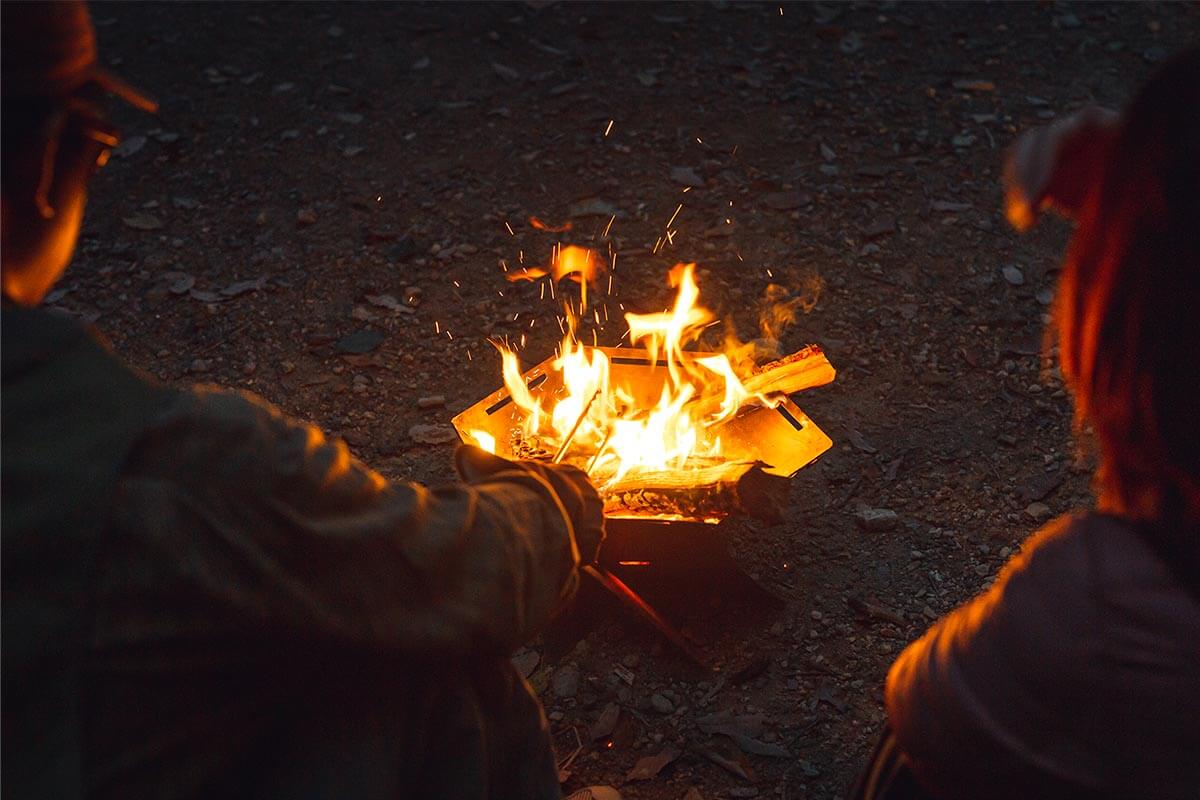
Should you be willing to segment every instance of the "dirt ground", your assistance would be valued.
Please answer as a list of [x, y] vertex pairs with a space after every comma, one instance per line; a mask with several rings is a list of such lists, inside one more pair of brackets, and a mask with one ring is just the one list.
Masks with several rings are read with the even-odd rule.
[[[393, 479], [448, 481], [453, 444], [428, 445], [429, 430], [499, 386], [499, 360], [487, 336], [527, 337], [527, 365], [549, 356], [559, 337], [554, 304], [535, 284], [507, 284], [500, 263], [544, 262], [555, 240], [619, 252], [611, 305], [659, 311], [670, 296], [665, 273], [676, 261], [698, 261], [703, 301], [756, 337], [758, 300], [772, 282], [793, 295], [823, 283], [817, 306], [782, 335], [783, 351], [819, 342], [840, 372], [834, 385], [796, 397], [801, 407], [835, 439], [834, 449], [795, 478], [791, 518], [777, 527], [735, 523], [721, 528], [740, 567], [783, 602], [775, 606], [730, 597], [722, 578], [701, 576], [664, 601], [672, 619], [697, 641], [713, 668], [698, 669], [597, 592], [584, 596], [599, 612], [563, 646], [539, 640], [517, 658], [543, 697], [562, 757], [577, 750], [565, 788], [607, 782], [629, 798], [838, 797], [854, 778], [883, 719], [882, 682], [892, 659], [933, 620], [985, 587], [1040, 521], [1088, 503], [1088, 465], [1071, 441], [1070, 406], [1053, 364], [1039, 353], [1066, 226], [1054, 222], [1025, 237], [1012, 233], [1001, 214], [1000, 156], [1015, 133], [1092, 103], [1120, 106], [1155, 64], [1200, 33], [1195, 4], [586, 4], [417, 5], [103, 4], [94, 9], [105, 61], [163, 102], [158, 118], [117, 111], [127, 139], [95, 184], [81, 248], [51, 304], [93, 320], [129, 361], [170, 383], [212, 382], [248, 389], [344, 438], [356, 454]], [[646, 781], [627, 775], [639, 759], [672, 750], [680, 755]], [[589, 734], [610, 703], [621, 711], [611, 736], [591, 742]], [[749, 741], [711, 732], [716, 712], [730, 712]], [[650, 253], [679, 203], [673, 244]], [[614, 345], [624, 331], [615, 312], [597, 340]], [[531, 228], [530, 216], [574, 228], [558, 235]], [[860, 518], [863, 508], [894, 511], [871, 529]]]

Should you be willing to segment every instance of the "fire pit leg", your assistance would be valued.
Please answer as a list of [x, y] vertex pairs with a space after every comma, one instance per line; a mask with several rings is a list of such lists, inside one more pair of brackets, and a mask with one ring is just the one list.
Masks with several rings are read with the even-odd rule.
[[700, 666], [707, 668], [707, 663], [703, 655], [677, 630], [664, 619], [630, 587], [605, 568], [593, 565], [586, 565], [581, 569], [628, 607], [650, 623], [670, 642]]

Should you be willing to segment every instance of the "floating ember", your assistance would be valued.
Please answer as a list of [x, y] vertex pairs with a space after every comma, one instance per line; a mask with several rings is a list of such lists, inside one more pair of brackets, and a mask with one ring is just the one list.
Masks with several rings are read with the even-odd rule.
[[[737, 367], [726, 353], [686, 351], [715, 320], [711, 312], [700, 305], [694, 264], [679, 264], [670, 271], [670, 283], [677, 291], [673, 309], [659, 313], [625, 315], [631, 344], [641, 348], [611, 348], [582, 345], [569, 329], [558, 355], [523, 374], [515, 351], [501, 347], [504, 387], [452, 420], [463, 438], [501, 456], [564, 461], [585, 470], [601, 492], [608, 516], [715, 521], [737, 512], [777, 520], [786, 504], [786, 479], [830, 447], [831, 441], [786, 397], [790, 394], [833, 381], [836, 372], [815, 345], [761, 367]], [[586, 283], [596, 272], [595, 255], [583, 248], [564, 248], [543, 274], [581, 276], [581, 311], [586, 310]]]

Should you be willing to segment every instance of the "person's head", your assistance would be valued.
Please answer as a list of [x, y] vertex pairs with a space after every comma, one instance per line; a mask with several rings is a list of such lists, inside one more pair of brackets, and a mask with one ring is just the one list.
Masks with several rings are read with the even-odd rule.
[[1172, 60], [1151, 78], [1125, 110], [1100, 152], [1099, 166], [1073, 212], [1078, 224], [1067, 253], [1056, 302], [1055, 321], [1062, 370], [1074, 397], [1078, 422], [1093, 429], [1102, 462], [1097, 476], [1102, 508], [1137, 519], [1200, 521], [1200, 50], [1192, 50]]
[[117, 142], [116, 131], [105, 122], [97, 101], [105, 91], [116, 93], [143, 109], [153, 110], [154, 104], [97, 67], [94, 30], [83, 2], [5, 2], [0, 5], [2, 40], [2, 66], [0, 172], [2, 187], [0, 194], [0, 270], [4, 297], [24, 305], [38, 304], [70, 262], [82, 219], [88, 180]]

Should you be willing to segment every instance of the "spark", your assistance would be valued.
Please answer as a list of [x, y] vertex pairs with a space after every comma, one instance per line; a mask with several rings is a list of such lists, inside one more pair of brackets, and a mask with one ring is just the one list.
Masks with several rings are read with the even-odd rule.
[[376, 201], [377, 203], [381, 203], [382, 201], [382, 196], [377, 196]]
[[545, 288], [546, 284], [541, 282], [540, 287], [540, 300], [544, 300], [545, 296]]
[[612, 292], [612, 287], [613, 277], [611, 273], [608, 276], [608, 281], [607, 294], [611, 296]]
[[672, 245], [674, 244], [673, 237], [677, 231], [668, 230], [666, 233], [666, 242]]
[[616, 120], [610, 119], [605, 129], [604, 136], [607, 137], [611, 131], [615, 121]]
[[696, 137], [696, 141], [700, 144], [702, 145], [703, 144], [702, 140], [698, 137]]
[[552, 278], [548, 283], [549, 283], [551, 299], [555, 299], [555, 284]]
[[606, 225], [602, 234], [602, 238], [607, 238], [612, 225], [615, 220], [615, 213], [610, 218], [610, 219]]
[[440, 322], [436, 321], [435, 322], [435, 334], [440, 334], [441, 332], [440, 326]]
[[669, 229], [679, 213], [683, 207], [682, 203], [677, 206], [675, 211], [672, 215], [665, 227]]
[[520, 348], [522, 348], [523, 349], [526, 345], [527, 339], [526, 334], [523, 333], [521, 336], [520, 343]]
[[725, 224], [730, 225], [732, 224], [732, 222], [730, 218], [726, 218], [725, 220]]
[[735, 256], [737, 257], [740, 262], [744, 262], [744, 260], [740, 253], [741, 252], [735, 252]]
[[604, 304], [603, 308], [604, 310], [605, 323], [607, 323], [609, 319], [609, 314], [607, 304]]
[[594, 320], [597, 325], [601, 324], [599, 316], [599, 309], [594, 308]]
[[692, 187], [688, 186], [683, 188], [682, 191], [684, 193], [690, 192]]
[[452, 341], [453, 339], [452, 333], [448, 330], [446, 330], [446, 334], [448, 337], [448, 339]]
[[501, 259], [500, 264], [502, 268], [503, 271], [507, 273], [508, 271], [508, 267], [507, 262], [503, 259]]
[[530, 328], [534, 327], [534, 326], [536, 322], [536, 318], [532, 318], [529, 325]]
[[736, 156], [736, 153], [738, 149], [738, 145], [735, 145], [732, 149], [730, 156], [732, 157]]
[[455, 288], [461, 288], [460, 283], [456, 280], [452, 280], [452, 283]]
[[784, 11], [782, 6], [780, 6], [779, 9], [779, 14], [781, 17], [784, 16]]
[[771, 269], [767, 268], [769, 269], [766, 269], [766, 273], [768, 277], [773, 278], [773, 274]]
[[629, 334], [631, 332], [627, 329], [621, 336], [619, 341], [623, 341]]
[[467, 349], [466, 353], [469, 361], [473, 361], [473, 358], [472, 353], [470, 349]]
[[510, 236], [515, 236], [515, 232], [507, 220], [504, 224]]
[[505, 296], [503, 292], [504, 291], [498, 290], [498, 295], [502, 298]]
[[610, 272], [615, 272], [618, 253], [614, 252], [612, 254], [612, 260], [610, 268]]
[[523, 253], [523, 249], [518, 251], [518, 253], [519, 263], [523, 264], [524, 258]]

